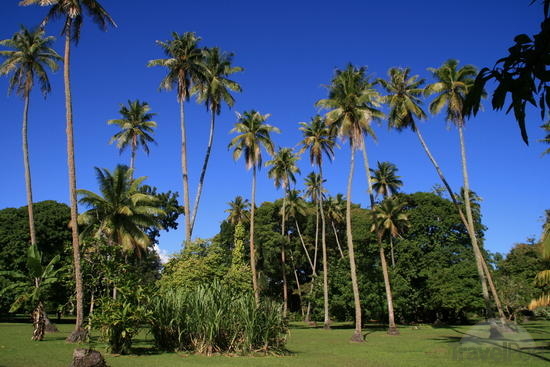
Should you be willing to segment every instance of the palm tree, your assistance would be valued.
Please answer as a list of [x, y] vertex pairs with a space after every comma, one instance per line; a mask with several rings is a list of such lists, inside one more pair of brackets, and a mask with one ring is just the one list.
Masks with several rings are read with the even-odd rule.
[[389, 322], [388, 334], [398, 336], [399, 332], [396, 328], [393, 305], [393, 300], [389, 275], [384, 252], [384, 248], [382, 244], [384, 238], [389, 237], [390, 241], [398, 236], [403, 229], [408, 225], [408, 216], [403, 211], [405, 204], [395, 197], [390, 198], [388, 196], [382, 203], [373, 209], [372, 214], [373, 223], [371, 229], [372, 232], [376, 233], [378, 239], [380, 256], [387, 299]]
[[437, 94], [429, 106], [431, 114], [437, 114], [446, 107], [446, 120], [458, 128], [461, 154], [464, 194], [464, 200], [466, 219], [465, 223], [470, 236], [476, 260], [476, 264], [482, 287], [482, 291], [488, 313], [491, 314], [491, 303], [487, 286], [488, 281], [501, 320], [504, 324], [506, 319], [490, 272], [486, 264], [479, 246], [474, 225], [470, 197], [470, 191], [463, 129], [465, 122], [463, 111], [464, 101], [467, 93], [473, 85], [477, 72], [475, 66], [469, 65], [458, 68], [458, 60], [449, 59], [439, 68], [429, 68], [436, 82], [426, 86], [425, 95]]
[[152, 60], [148, 62], [148, 66], [162, 66], [167, 68], [167, 73], [160, 83], [160, 89], [169, 90], [176, 89], [177, 99], [180, 106], [181, 153], [181, 163], [184, 197], [185, 233], [185, 240], [188, 244], [191, 239], [191, 216], [189, 196], [189, 187], [187, 155], [187, 142], [185, 122], [184, 103], [189, 100], [191, 93], [191, 89], [193, 85], [198, 85], [204, 82], [206, 78], [206, 67], [204, 63], [204, 51], [197, 46], [201, 39], [192, 32], [187, 32], [181, 35], [173, 31], [172, 35], [173, 39], [165, 42], [157, 41], [157, 44], [161, 47], [168, 58]]
[[[385, 198], [395, 194], [403, 184], [399, 176], [395, 175], [398, 169], [393, 163], [387, 162], [377, 162], [377, 169], [370, 169], [373, 174], [372, 180], [373, 182], [373, 188], [377, 195], [381, 195]], [[393, 242], [390, 240], [390, 248], [392, 264], [392, 267], [395, 267], [395, 259], [393, 246]]]
[[91, 209], [79, 215], [79, 224], [84, 226], [83, 234], [90, 233], [96, 238], [105, 239], [109, 244], [119, 246], [127, 252], [134, 252], [139, 255], [147, 249], [151, 244], [150, 238], [144, 230], [149, 227], [160, 227], [159, 218], [166, 213], [158, 207], [159, 203], [156, 197], [141, 192], [140, 187], [146, 177], [132, 179], [133, 171], [128, 166], [118, 165], [113, 172], [106, 169], [95, 168], [101, 195], [87, 190], [78, 190], [80, 203]]
[[[346, 209], [346, 229], [352, 286], [354, 295], [355, 317], [355, 332], [350, 340], [360, 342], [365, 341], [361, 332], [362, 324], [361, 308], [357, 278], [351, 224], [351, 193], [355, 159], [355, 152], [357, 148], [362, 148], [365, 158], [367, 158], [363, 135], [365, 133], [375, 136], [370, 124], [373, 119], [382, 117], [380, 110], [376, 109], [378, 94], [372, 87], [374, 85], [365, 77], [366, 67], [357, 68], [350, 63], [344, 70], [336, 70], [335, 74], [329, 87], [329, 95], [327, 99], [319, 100], [316, 105], [329, 110], [325, 116], [327, 126], [335, 125], [338, 130], [338, 135], [348, 139], [350, 143], [350, 168], [348, 177]], [[373, 202], [372, 192], [369, 186], [371, 202]], [[368, 166], [368, 159], [364, 159], [365, 165]], [[370, 171], [366, 168], [368, 179]]]
[[72, 101], [72, 96], [70, 80], [70, 67], [71, 41], [77, 44], [80, 38], [81, 27], [84, 19], [84, 11], [86, 11], [90, 18], [99, 26], [101, 30], [106, 31], [109, 25], [116, 26], [115, 22], [97, 0], [21, 0], [20, 5], [26, 6], [31, 5], [50, 6], [49, 10], [41, 25], [47, 24], [51, 19], [64, 18], [62, 33], [65, 37], [64, 56], [63, 60], [64, 70], [65, 103], [66, 113], [67, 157], [70, 198], [72, 241], [76, 298], [76, 319], [74, 332], [66, 338], [67, 342], [81, 342], [86, 339], [87, 333], [83, 327], [83, 289], [80, 259], [80, 248], [77, 221], [78, 213], [76, 187], [76, 170], [74, 156], [74, 143]]
[[322, 186], [323, 180], [320, 175], [315, 173], [316, 172], [311, 172], [305, 179], [304, 183], [305, 183], [306, 188], [304, 193], [311, 201], [315, 206], [316, 220], [315, 238], [314, 255], [313, 263], [314, 267], [314, 274], [316, 271], [317, 257], [318, 249], [319, 227], [320, 212], [319, 208], [319, 204], [324, 194], [324, 190]]
[[202, 83], [195, 85], [195, 90], [198, 95], [198, 102], [205, 103], [207, 110], [211, 111], [211, 119], [209, 137], [207, 148], [200, 176], [191, 217], [191, 221], [190, 236], [192, 234], [197, 213], [203, 185], [213, 142], [215, 123], [215, 116], [220, 114], [222, 105], [224, 103], [231, 108], [235, 101], [230, 92], [241, 92], [242, 90], [238, 83], [227, 78], [232, 74], [243, 71], [243, 67], [231, 66], [233, 55], [232, 53], [223, 53], [216, 47], [204, 50], [205, 56], [206, 77]]
[[[550, 121], [548, 122], [547, 122], [541, 126], [546, 132], [546, 135], [544, 139], [538, 140], [541, 142], [548, 144], [550, 144]], [[543, 155], [550, 154], [550, 148], [548, 148], [541, 154]]]
[[300, 169], [295, 165], [299, 157], [294, 154], [290, 148], [280, 148], [274, 155], [273, 159], [267, 162], [266, 161], [266, 166], [271, 166], [268, 172], [269, 178], [273, 179], [276, 188], [283, 187], [283, 203], [281, 213], [281, 234], [283, 237], [283, 242], [281, 248], [281, 260], [283, 284], [283, 316], [286, 318], [288, 302], [288, 294], [286, 274], [286, 260], [284, 240], [286, 234], [285, 227], [285, 218], [286, 194], [290, 187], [290, 184], [296, 182], [295, 173], [300, 173]]
[[234, 200], [228, 203], [231, 208], [224, 210], [229, 214], [227, 219], [229, 223], [235, 225], [239, 223], [244, 223], [249, 221], [250, 217], [250, 204], [248, 200], [238, 195]]
[[128, 106], [121, 105], [119, 112], [123, 118], [108, 120], [107, 123], [117, 125], [122, 129], [112, 137], [109, 142], [111, 144], [116, 141], [121, 154], [128, 146], [131, 150], [130, 169], [135, 170], [135, 159], [137, 147], [141, 146], [146, 153], [149, 154], [149, 148], [148, 143], [154, 142], [154, 138], [150, 135], [157, 126], [156, 122], [150, 120], [154, 117], [155, 113], [150, 113], [150, 107], [148, 103], [137, 100], [133, 101], [128, 100]]
[[9, 290], [16, 290], [19, 294], [13, 304], [11, 305], [10, 312], [15, 312], [23, 305], [30, 302], [33, 308], [32, 314], [33, 328], [33, 333], [32, 340], [38, 341], [43, 340], [46, 324], [46, 315], [44, 307], [44, 303], [46, 298], [48, 285], [55, 283], [58, 279], [57, 275], [63, 268], [54, 269], [55, 264], [60, 260], [60, 256], [56, 255], [46, 266], [42, 265], [42, 254], [38, 249], [37, 244], [31, 244], [27, 251], [27, 274], [15, 271], [0, 271], [0, 275], [11, 277], [15, 280], [4, 289], [0, 290], [0, 295]]
[[237, 115], [238, 120], [235, 124], [234, 128], [229, 132], [234, 133], [238, 133], [238, 135], [232, 139], [227, 148], [233, 148], [233, 157], [236, 161], [244, 154], [245, 165], [248, 170], [252, 169], [252, 186], [251, 203], [250, 226], [250, 258], [252, 273], [253, 286], [256, 303], [259, 303], [259, 291], [256, 272], [256, 262], [254, 240], [254, 225], [255, 203], [256, 179], [256, 171], [262, 167], [262, 146], [270, 155], [274, 155], [274, 147], [270, 135], [271, 132], [281, 132], [278, 128], [265, 123], [270, 115], [268, 114], [263, 115], [254, 110], [249, 110]]
[[293, 219], [301, 243], [305, 253], [306, 257], [315, 277], [315, 269], [301, 232], [298, 220], [298, 218], [306, 215], [308, 208], [306, 203], [300, 195], [300, 190], [288, 190], [286, 197], [286, 216], [289, 220]]
[[385, 198], [385, 197], [390, 196], [398, 192], [399, 188], [404, 184], [400, 179], [401, 177], [396, 175], [398, 170], [394, 163], [388, 162], [377, 162], [377, 169], [371, 169], [372, 175], [373, 189], [377, 195], [380, 195]]
[[36, 245], [36, 235], [34, 223], [33, 198], [27, 135], [28, 127], [28, 113], [30, 101], [30, 94], [36, 78], [44, 97], [50, 92], [51, 88], [46, 70], [48, 67], [52, 72], [58, 69], [58, 61], [62, 60], [61, 56], [50, 47], [55, 37], [46, 37], [43, 29], [31, 31], [22, 26], [20, 30], [12, 38], [0, 41], [0, 45], [13, 49], [0, 51], [0, 55], [4, 60], [0, 66], [0, 75], [11, 75], [9, 82], [9, 91], [19, 94], [24, 100], [22, 128], [22, 145], [29, 224], [30, 240], [32, 245]]
[[[318, 166], [321, 185], [321, 192], [323, 179], [322, 168], [322, 164], [323, 152], [331, 161], [334, 157], [335, 135], [335, 129], [331, 129], [327, 127], [324, 120], [319, 116], [315, 116], [309, 124], [302, 122], [300, 129], [303, 135], [303, 140], [299, 143], [302, 147], [299, 153], [302, 153], [309, 148], [310, 164]], [[320, 208], [322, 232], [321, 236], [322, 240], [323, 272], [324, 313], [324, 329], [330, 329], [328, 290], [328, 264], [326, 244], [326, 232], [324, 206], [321, 194], [318, 206]]]

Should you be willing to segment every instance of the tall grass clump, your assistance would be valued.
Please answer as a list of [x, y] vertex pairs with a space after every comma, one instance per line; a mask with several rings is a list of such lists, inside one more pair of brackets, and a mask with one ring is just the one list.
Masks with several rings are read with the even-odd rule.
[[177, 350], [194, 352], [203, 354], [222, 353], [234, 353], [247, 354], [259, 352], [268, 353], [278, 353], [283, 351], [286, 340], [287, 326], [282, 316], [281, 305], [269, 300], [263, 300], [257, 306], [252, 292], [235, 291], [232, 287], [216, 281], [210, 284], [198, 286], [195, 290], [175, 289], [166, 291], [158, 295], [151, 305], [152, 317], [151, 330], [158, 348], [164, 350]]

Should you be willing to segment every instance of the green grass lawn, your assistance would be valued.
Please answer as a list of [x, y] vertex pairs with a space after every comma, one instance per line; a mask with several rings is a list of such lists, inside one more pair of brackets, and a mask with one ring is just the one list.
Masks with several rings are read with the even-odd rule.
[[[460, 355], [461, 339], [472, 331], [470, 326], [464, 326], [435, 328], [430, 326], [420, 326], [418, 330], [407, 326], [400, 327], [401, 336], [388, 336], [383, 328], [374, 326], [363, 329], [367, 337], [367, 343], [355, 344], [348, 341], [352, 333], [351, 327], [344, 324], [337, 324], [330, 332], [319, 328], [311, 328], [299, 323], [292, 324], [287, 345], [290, 354], [284, 356], [258, 356], [252, 357], [230, 356], [215, 356], [211, 357], [181, 353], [157, 353], [152, 347], [152, 337], [144, 333], [138, 337], [135, 346], [136, 355], [116, 356], [106, 353], [103, 344], [98, 343], [94, 346], [103, 353], [109, 366], [152, 366], [156, 367], [182, 365], [193, 366], [305, 366], [427, 366], [548, 366], [550, 361], [550, 322], [537, 321], [526, 323], [522, 325], [535, 342], [534, 348], [519, 351], [515, 348], [504, 350], [502, 342], [495, 342], [487, 346], [482, 357], [466, 349], [462, 355], [463, 359], [459, 361]], [[59, 325], [60, 333], [47, 334], [43, 342], [31, 342], [32, 325], [23, 323], [0, 323], [0, 367], [62, 366], [66, 367], [71, 361], [73, 349], [78, 346], [65, 343], [64, 339], [72, 329], [72, 325], [66, 324]], [[488, 359], [485, 352], [492, 353]]]

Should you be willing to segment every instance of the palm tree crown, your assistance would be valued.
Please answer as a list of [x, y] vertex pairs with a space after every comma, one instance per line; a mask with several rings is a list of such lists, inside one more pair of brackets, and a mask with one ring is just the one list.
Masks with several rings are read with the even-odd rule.
[[371, 121], [380, 119], [384, 117], [383, 113], [379, 110], [381, 98], [379, 94], [373, 87], [375, 83], [371, 82], [366, 74], [366, 67], [360, 67], [358, 68], [349, 63], [345, 70], [337, 70], [329, 88], [329, 95], [327, 99], [323, 99], [316, 102], [317, 106], [330, 110], [325, 116], [327, 126], [336, 124], [340, 136], [349, 138], [352, 145], [357, 147], [362, 144], [362, 135], [364, 132], [375, 138], [375, 134], [371, 126]]
[[150, 244], [150, 240], [144, 230], [145, 228], [155, 226], [159, 227], [160, 216], [164, 215], [163, 210], [159, 209], [157, 199], [153, 196], [145, 194], [139, 191], [140, 186], [146, 177], [132, 179], [132, 170], [124, 165], [118, 165], [113, 172], [106, 169], [96, 168], [97, 178], [101, 195], [87, 190], [77, 190], [80, 197], [79, 202], [91, 208], [91, 209], [81, 214], [78, 219], [79, 223], [85, 226], [84, 233], [94, 231], [94, 236], [105, 238], [112, 243], [119, 245], [125, 250], [145, 250]]
[[305, 216], [307, 211], [307, 204], [300, 195], [300, 190], [288, 190], [286, 197], [286, 201], [287, 201], [285, 209], [285, 216], [290, 219], [295, 219], [301, 216]]
[[420, 106], [422, 102], [420, 97], [424, 94], [424, 89], [420, 87], [425, 83], [425, 79], [419, 79], [418, 75], [410, 76], [410, 68], [390, 68], [388, 72], [389, 81], [378, 79], [379, 84], [385, 89], [388, 94], [383, 97], [383, 101], [389, 105], [390, 111], [388, 118], [389, 127], [399, 130], [410, 128], [415, 131], [414, 119], [426, 119], [426, 114]]
[[318, 202], [326, 191], [323, 187], [323, 183], [327, 180], [322, 179], [320, 175], [312, 172], [305, 179], [306, 190], [305, 191], [305, 195], [310, 198], [312, 202]]
[[430, 104], [429, 108], [431, 113], [438, 114], [446, 105], [446, 120], [453, 123], [458, 126], [463, 126], [464, 123], [463, 110], [464, 101], [468, 92], [473, 85], [477, 72], [476, 68], [472, 65], [468, 65], [458, 68], [459, 61], [452, 59], [445, 62], [440, 68], [428, 68], [436, 81], [426, 87], [425, 94], [429, 95], [433, 94], [437, 94], [435, 98]]
[[274, 153], [274, 147], [270, 135], [271, 132], [281, 132], [278, 128], [265, 123], [270, 116], [270, 114], [263, 115], [254, 110], [246, 111], [241, 114], [237, 113], [238, 121], [230, 132], [233, 133], [235, 132], [239, 134], [232, 139], [228, 147], [234, 149], [233, 154], [233, 159], [238, 160], [243, 153], [247, 170], [253, 167], [261, 168], [262, 164], [261, 146], [272, 156]]
[[248, 221], [250, 217], [250, 211], [249, 213], [250, 204], [248, 200], [238, 195], [234, 200], [229, 202], [229, 208], [224, 211], [228, 213], [227, 221], [235, 225], [238, 223], [243, 223]]
[[5, 75], [12, 74], [8, 85], [9, 91], [13, 91], [17, 94], [23, 97], [28, 95], [34, 86], [34, 80], [37, 79], [40, 85], [40, 89], [44, 96], [52, 90], [46, 70], [48, 68], [53, 71], [58, 70], [58, 61], [63, 59], [56, 51], [51, 48], [55, 38], [50, 36], [46, 37], [43, 29], [39, 29], [31, 31], [22, 26], [19, 32], [15, 33], [12, 38], [0, 41], [0, 46], [8, 47], [14, 50], [4, 50], [0, 51], [0, 55], [4, 60], [0, 66], [0, 76]]
[[121, 131], [117, 133], [110, 139], [109, 143], [117, 142], [117, 147], [121, 152], [130, 146], [133, 151], [140, 145], [146, 153], [149, 154], [149, 147], [147, 143], [154, 142], [154, 138], [150, 135], [157, 126], [156, 122], [151, 120], [156, 113], [150, 113], [150, 105], [146, 102], [141, 102], [138, 100], [132, 101], [128, 100], [128, 106], [122, 106], [119, 112], [123, 118], [110, 120], [106, 123], [120, 126]]
[[396, 193], [403, 184], [404, 183], [400, 180], [401, 176], [397, 176], [396, 174], [398, 170], [394, 163], [388, 162], [377, 162], [377, 169], [370, 169], [373, 174], [372, 178], [373, 184], [373, 188], [376, 193], [385, 197], [390, 196]]
[[396, 238], [409, 226], [408, 218], [408, 214], [403, 211], [407, 203], [397, 197], [386, 198], [380, 205], [376, 206], [372, 213], [373, 224], [372, 225], [371, 230], [376, 233], [381, 242], [384, 238]]
[[323, 118], [317, 115], [311, 119], [310, 123], [301, 122], [299, 130], [302, 131], [303, 139], [299, 143], [302, 147], [299, 152], [301, 155], [305, 150], [309, 149], [310, 161], [312, 165], [321, 166], [323, 153], [331, 160], [334, 158], [334, 148], [336, 144], [334, 139], [336, 131], [336, 129], [327, 127]]
[[287, 190], [291, 184], [296, 182], [295, 174], [300, 172], [299, 168], [295, 165], [299, 157], [294, 154], [290, 148], [280, 148], [275, 154], [272, 160], [266, 162], [266, 166], [271, 166], [268, 172], [269, 178], [274, 179], [275, 187], [278, 188], [282, 186], [284, 190]]

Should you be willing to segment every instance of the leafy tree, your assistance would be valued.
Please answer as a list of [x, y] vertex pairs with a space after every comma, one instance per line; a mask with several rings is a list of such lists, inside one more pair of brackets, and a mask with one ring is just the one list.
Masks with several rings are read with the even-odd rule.
[[211, 110], [211, 119], [209, 137], [207, 148], [200, 176], [197, 190], [192, 213], [191, 226], [191, 235], [193, 230], [203, 186], [205, 176], [213, 143], [215, 123], [215, 116], [220, 114], [223, 102], [231, 108], [234, 104], [234, 98], [230, 92], [241, 92], [242, 90], [239, 84], [228, 77], [235, 73], [244, 71], [242, 67], [235, 66], [231, 66], [233, 54], [222, 52], [216, 47], [203, 50], [205, 59], [204, 62], [206, 70], [205, 81], [194, 86], [198, 95], [198, 102], [205, 103], [207, 110]]
[[261, 168], [262, 164], [262, 156], [261, 151], [262, 147], [266, 150], [268, 154], [273, 155], [274, 151], [273, 143], [270, 136], [270, 132], [281, 132], [278, 128], [265, 123], [265, 121], [269, 118], [269, 114], [263, 115], [255, 110], [245, 111], [242, 115], [237, 113], [238, 120], [235, 124], [235, 126], [230, 132], [239, 134], [231, 140], [228, 148], [233, 148], [233, 157], [236, 161], [244, 154], [245, 165], [247, 169], [252, 169], [252, 184], [250, 226], [250, 258], [252, 273], [253, 286], [256, 302], [259, 303], [259, 288], [257, 282], [255, 249], [254, 244], [254, 224], [255, 202], [256, 178], [256, 170]]
[[300, 158], [294, 154], [290, 148], [280, 148], [274, 155], [273, 159], [267, 162], [266, 161], [266, 166], [272, 166], [268, 171], [268, 176], [274, 180], [275, 187], [278, 188], [282, 187], [284, 192], [283, 199], [283, 205], [281, 211], [281, 236], [283, 237], [283, 241], [281, 244], [281, 261], [283, 280], [283, 316], [286, 317], [288, 304], [288, 297], [286, 273], [285, 237], [286, 233], [285, 226], [286, 222], [285, 218], [286, 210], [286, 194], [290, 187], [290, 184], [296, 182], [295, 174], [300, 172], [299, 168], [296, 165], [296, 161]]
[[80, 250], [78, 228], [77, 224], [78, 216], [76, 185], [76, 171], [74, 157], [73, 116], [72, 107], [72, 97], [70, 79], [70, 65], [71, 41], [77, 44], [80, 38], [81, 27], [83, 22], [85, 10], [95, 23], [104, 31], [109, 25], [116, 26], [115, 22], [97, 0], [21, 0], [20, 4], [25, 6], [32, 5], [49, 6], [49, 10], [41, 25], [44, 25], [53, 19], [60, 18], [64, 19], [62, 33], [65, 37], [65, 46], [63, 62], [64, 68], [65, 99], [67, 144], [67, 156], [69, 183], [72, 231], [74, 271], [77, 304], [76, 308], [77, 314], [74, 332], [67, 338], [67, 342], [80, 342], [86, 340], [86, 331], [82, 328], [83, 322], [83, 300], [84, 294], [80, 264]]
[[426, 87], [425, 94], [437, 94], [430, 104], [430, 111], [434, 114], [439, 113], [442, 109], [446, 108], [446, 120], [457, 127], [459, 135], [461, 154], [466, 222], [470, 235], [482, 288], [483, 296], [487, 306], [487, 311], [490, 316], [491, 312], [491, 303], [487, 286], [488, 281], [501, 321], [504, 323], [505, 319], [498, 295], [490, 271], [487, 267], [476, 236], [470, 198], [470, 191], [463, 129], [465, 122], [465, 118], [463, 113], [464, 103], [467, 94], [472, 87], [477, 71], [474, 66], [468, 65], [458, 68], [458, 61], [451, 59], [438, 68], [429, 68], [428, 70], [432, 72], [433, 76], [436, 81]]
[[149, 148], [148, 143], [154, 142], [154, 138], [150, 135], [157, 126], [156, 122], [151, 120], [155, 114], [150, 112], [150, 107], [148, 103], [137, 100], [133, 101], [128, 100], [128, 106], [122, 105], [119, 112], [123, 118], [109, 120], [107, 123], [111, 125], [117, 125], [121, 130], [112, 137], [109, 143], [117, 142], [117, 146], [121, 153], [130, 146], [131, 154], [130, 168], [133, 170], [135, 166], [136, 149], [141, 146], [145, 153], [149, 154]]
[[11, 277], [17, 280], [1, 291], [0, 295], [9, 290], [13, 289], [17, 291], [19, 295], [11, 307], [10, 312], [15, 312], [26, 303], [30, 303], [32, 308], [33, 332], [32, 340], [39, 341], [43, 339], [46, 326], [44, 304], [47, 286], [53, 284], [58, 280], [57, 275], [62, 269], [53, 270], [60, 258], [57, 254], [45, 267], [42, 263], [42, 255], [36, 244], [32, 244], [28, 249], [27, 254], [27, 274], [13, 271], [1, 271], [0, 275]]
[[173, 39], [168, 41], [157, 41], [157, 43], [163, 50], [167, 58], [148, 61], [148, 66], [161, 66], [167, 68], [167, 73], [160, 83], [160, 89], [169, 90], [176, 89], [177, 97], [180, 108], [181, 150], [181, 164], [183, 184], [183, 193], [185, 216], [185, 240], [187, 244], [191, 239], [191, 206], [189, 198], [188, 166], [187, 159], [187, 142], [185, 122], [184, 103], [189, 100], [192, 93], [191, 89], [193, 85], [199, 85], [204, 82], [206, 75], [206, 67], [204, 63], [204, 52], [197, 46], [201, 38], [196, 36], [194, 32], [187, 32], [181, 35], [174, 31], [172, 34]]
[[54, 41], [54, 37], [45, 37], [45, 31], [41, 29], [30, 31], [22, 26], [20, 31], [14, 34], [12, 38], [0, 41], [0, 45], [14, 49], [0, 51], [0, 57], [4, 59], [0, 67], [0, 75], [11, 75], [9, 83], [9, 91], [14, 91], [24, 99], [24, 105], [22, 127], [22, 144], [29, 225], [31, 244], [36, 244], [36, 234], [34, 220], [33, 201], [27, 132], [28, 128], [28, 113], [30, 101], [30, 94], [37, 78], [44, 98], [51, 90], [47, 70], [56, 71], [58, 67], [58, 61], [62, 59], [55, 50], [50, 47]]
[[152, 196], [156, 198], [157, 205], [164, 213], [158, 217], [158, 223], [152, 226], [144, 228], [151, 241], [151, 243], [158, 244], [158, 239], [160, 235], [160, 230], [168, 231], [171, 229], [175, 230], [179, 227], [177, 221], [180, 215], [184, 213], [184, 208], [178, 204], [178, 199], [179, 193], [170, 191], [159, 193], [157, 192], [157, 188], [147, 185], [139, 185], [139, 191], [145, 195]]
[[364, 341], [361, 332], [362, 319], [361, 306], [357, 277], [351, 225], [351, 186], [353, 177], [355, 149], [359, 148], [363, 150], [370, 196], [373, 203], [370, 183], [367, 157], [363, 134], [375, 136], [371, 126], [372, 119], [383, 117], [382, 113], [376, 109], [378, 105], [378, 93], [373, 89], [373, 85], [365, 75], [366, 67], [358, 68], [350, 64], [343, 70], [337, 70], [329, 88], [329, 95], [327, 99], [323, 99], [317, 102], [318, 106], [329, 110], [325, 116], [327, 125], [336, 125], [338, 130], [338, 135], [349, 139], [351, 151], [350, 168], [348, 179], [346, 214], [346, 229], [350, 269], [356, 309], [355, 330], [352, 341]]
[[80, 203], [92, 208], [79, 216], [79, 223], [85, 226], [83, 234], [93, 233], [93, 237], [106, 239], [110, 244], [120, 246], [127, 251], [134, 251], [139, 254], [151, 244], [151, 240], [145, 231], [147, 227], [159, 226], [159, 218], [166, 214], [158, 207], [158, 203], [155, 197], [140, 192], [139, 188], [145, 177], [132, 179], [132, 170], [123, 165], [118, 165], [112, 173], [107, 169], [96, 168], [96, 173], [101, 195], [87, 190], [79, 190]]

